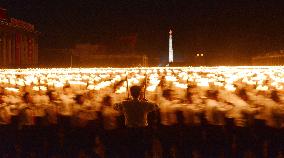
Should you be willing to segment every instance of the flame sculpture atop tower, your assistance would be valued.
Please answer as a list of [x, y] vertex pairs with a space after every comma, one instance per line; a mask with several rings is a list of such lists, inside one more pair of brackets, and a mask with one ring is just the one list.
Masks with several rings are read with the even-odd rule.
[[173, 61], [173, 53], [172, 40], [172, 30], [170, 30], [169, 33], [169, 63], [172, 63]]

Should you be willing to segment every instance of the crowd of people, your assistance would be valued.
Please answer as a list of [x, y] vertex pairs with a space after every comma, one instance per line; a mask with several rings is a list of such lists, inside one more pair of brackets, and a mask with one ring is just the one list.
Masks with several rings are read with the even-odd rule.
[[153, 158], [228, 157], [279, 157], [283, 156], [284, 146], [284, 112], [283, 73], [281, 67], [261, 68], [226, 67], [208, 68], [198, 67], [194, 68], [163, 68], [133, 69], [70, 69], [0, 70], [0, 157], [55, 157], [136, 158]]
[[[249, 153], [257, 157], [278, 157], [284, 148], [284, 107], [282, 94], [275, 90], [267, 91], [255, 91], [244, 88], [237, 89], [233, 92], [222, 89], [202, 89], [193, 85], [188, 85], [185, 98], [176, 98], [175, 89], [165, 88], [161, 83], [159, 87], [160, 92], [156, 94], [153, 100], [147, 101], [143, 87], [137, 86], [130, 87], [130, 96], [124, 100], [116, 100], [112, 94], [105, 94], [100, 98], [96, 97], [101, 95], [93, 90], [75, 93], [70, 86], [66, 85], [61, 93], [55, 90], [41, 91], [34, 93], [27, 90], [15, 93], [8, 92], [2, 87], [0, 95], [0, 145], [1, 157], [77, 157], [81, 156], [90, 157], [154, 157], [160, 156], [165, 158], [176, 157], [186, 158], [191, 157], [244, 157]], [[103, 154], [98, 151], [99, 146], [103, 146]]]

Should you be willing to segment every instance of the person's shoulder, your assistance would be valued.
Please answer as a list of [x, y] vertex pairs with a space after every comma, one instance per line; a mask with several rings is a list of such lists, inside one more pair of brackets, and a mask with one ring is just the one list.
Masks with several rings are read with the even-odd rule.
[[117, 106], [121, 107], [127, 105], [131, 103], [131, 100], [127, 99], [127, 100], [122, 101], [114, 104], [114, 106], [116, 106], [117, 108]]
[[147, 106], [158, 106], [156, 103], [152, 102], [145, 100], [147, 101], [142, 101], [142, 105], [143, 104]]
[[119, 103], [121, 105], [126, 105], [134, 102], [133, 101], [132, 99], [127, 99]]
[[147, 100], [141, 100], [142, 103], [149, 104], [155, 104]]

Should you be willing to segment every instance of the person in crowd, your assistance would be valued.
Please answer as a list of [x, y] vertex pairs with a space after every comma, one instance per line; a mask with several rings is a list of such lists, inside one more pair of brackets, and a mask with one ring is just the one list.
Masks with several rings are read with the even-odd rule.
[[46, 112], [45, 110], [48, 104], [49, 100], [48, 96], [44, 94], [46, 93], [40, 89], [39, 92], [38, 90], [34, 96], [33, 94], [33, 101], [32, 99], [33, 104], [32, 109], [33, 113], [34, 125], [34, 136], [33, 141], [35, 142], [34, 147], [35, 145], [35, 151], [36, 149], [38, 153], [44, 154], [43, 147], [45, 143], [46, 139], [46, 134], [48, 121], [46, 116]]
[[4, 94], [2, 93], [0, 93], [0, 127], [1, 125], [4, 126], [10, 124], [11, 116], [9, 111], [9, 107], [8, 106], [3, 99], [4, 98]]
[[[72, 114], [73, 110], [74, 98], [74, 93], [73, 95], [72, 90], [70, 86], [69, 85], [65, 85], [63, 88], [63, 94], [60, 95], [60, 99], [62, 102], [61, 106], [59, 110], [59, 112], [61, 116], [70, 117]], [[66, 123], [69, 124], [70, 126], [70, 123]]]
[[2, 93], [0, 89], [0, 142], [1, 142], [0, 147], [0, 157], [5, 157], [5, 155], [9, 155], [12, 156], [11, 153], [12, 155], [11, 151], [13, 151], [13, 142], [11, 142], [11, 137], [13, 137], [13, 136], [9, 127], [10, 122], [11, 118], [11, 116], [9, 112], [9, 108], [7, 104], [8, 103], [5, 103], [3, 99], [4, 97], [4, 91], [2, 91]]
[[207, 92], [206, 107], [205, 113], [208, 124], [206, 130], [206, 144], [208, 145], [208, 149], [206, 149], [205, 156], [207, 157], [211, 156], [215, 157], [219, 157], [225, 152], [226, 140], [226, 135], [224, 129], [226, 112], [229, 110], [225, 104], [226, 103], [220, 102], [218, 96], [219, 92], [216, 90], [208, 90]]
[[22, 141], [21, 136], [21, 132], [18, 127], [19, 127], [20, 120], [19, 113], [20, 110], [19, 109], [20, 104], [22, 104], [22, 93], [15, 93], [4, 90], [4, 95], [3, 93], [2, 99], [4, 103], [1, 105], [5, 104], [8, 106], [6, 106], [8, 113], [9, 117], [10, 117], [7, 134], [5, 138], [6, 138], [8, 142], [5, 146], [7, 150], [8, 148], [8, 156], [14, 157], [19, 156], [20, 156], [20, 152], [16, 152], [18, 148], [20, 148]]
[[50, 126], [54, 126], [56, 127], [58, 123], [57, 116], [59, 112], [59, 107], [61, 103], [61, 102], [58, 98], [56, 91], [52, 90], [51, 90], [46, 93], [46, 94], [48, 97], [49, 102], [45, 109], [45, 110], [47, 117], [48, 125]]
[[65, 144], [71, 144], [67, 141], [71, 141], [71, 139], [69, 139], [72, 127], [72, 119], [73, 111], [74, 99], [74, 95], [70, 86], [71, 85], [65, 85], [63, 88], [63, 93], [59, 95], [59, 98], [61, 102], [58, 109], [58, 123], [59, 127], [60, 143], [62, 148], [61, 152], [65, 153], [66, 155], [67, 151], [66, 147], [67, 148]]
[[147, 144], [148, 139], [145, 135], [145, 131], [147, 126], [148, 126], [147, 118], [147, 114], [150, 112], [158, 109], [157, 105], [146, 101], [142, 101], [138, 99], [140, 94], [141, 88], [140, 86], [132, 86], [130, 89], [131, 94], [132, 98], [123, 102], [115, 104], [114, 109], [118, 111], [123, 113], [125, 118], [125, 124], [127, 128], [127, 144], [129, 151], [129, 155], [127, 155], [131, 158], [139, 158], [139, 157], [143, 158], [145, 155], [145, 149], [148, 148], [144, 145]]
[[268, 149], [269, 157], [277, 157], [282, 150], [283, 152], [284, 146], [283, 132], [284, 112], [284, 106], [283, 102], [279, 96], [278, 91], [274, 90], [271, 93], [270, 97], [271, 99], [269, 111], [267, 113], [267, 118], [266, 125], [267, 125], [269, 129], [267, 133], [268, 143]]
[[185, 158], [189, 158], [194, 157], [194, 153], [196, 156], [196, 154], [201, 156], [201, 149], [203, 142], [203, 134], [201, 124], [201, 116], [205, 109], [201, 106], [199, 104], [193, 97], [195, 95], [191, 92], [187, 90], [186, 98], [182, 104], [183, 104], [182, 115], [183, 113], [184, 119], [184, 126], [182, 132], [180, 136], [181, 144], [181, 150], [179, 154], [179, 157]]
[[178, 139], [177, 128], [178, 122], [177, 120], [176, 109], [174, 105], [178, 103], [179, 102], [178, 100], [174, 100], [171, 89], [165, 89], [163, 92], [162, 96], [163, 96], [160, 100], [159, 107], [160, 107], [159, 111], [160, 115], [160, 125], [158, 131], [159, 129], [159, 138], [161, 143], [162, 149], [162, 153], [163, 157], [168, 158], [173, 157], [172, 149], [177, 143]]
[[49, 102], [45, 109], [48, 125], [46, 131], [47, 149], [47, 153], [48, 157], [58, 156], [60, 154], [59, 150], [60, 146], [60, 141], [58, 126], [58, 117], [57, 119], [59, 104], [60, 106], [60, 102], [58, 99], [56, 91], [52, 90], [51, 90], [46, 93], [49, 99]]
[[94, 150], [95, 145], [96, 147], [96, 141], [100, 132], [102, 129], [100, 125], [100, 120], [98, 114], [99, 116], [100, 110], [100, 105], [98, 99], [99, 99], [97, 95], [94, 90], [91, 90], [85, 93], [85, 95], [84, 104], [80, 107], [82, 107], [83, 117], [85, 121], [85, 135], [86, 135], [88, 139], [86, 141], [86, 151], [88, 155], [95, 155]]
[[[28, 92], [25, 92], [22, 98], [22, 103], [19, 107], [20, 112], [19, 113], [19, 120], [20, 118], [19, 126], [21, 138], [21, 146], [23, 150], [22, 152], [22, 156], [25, 157], [31, 156], [36, 154], [34, 149], [35, 149], [36, 142], [34, 138], [36, 138], [34, 124], [35, 126], [34, 117], [34, 113], [33, 109], [34, 107], [32, 95]], [[36, 153], [39, 154], [41, 153]]]
[[253, 152], [256, 157], [261, 157], [259, 158], [265, 157], [265, 151], [264, 153], [265, 147], [265, 142], [267, 142], [267, 138], [269, 138], [266, 136], [269, 130], [268, 126], [266, 126], [266, 123], [269, 117], [267, 115], [270, 110], [272, 106], [271, 103], [271, 98], [270, 100], [268, 90], [267, 92], [263, 91], [259, 91], [252, 97], [253, 99], [253, 103], [255, 110], [256, 108], [256, 114], [255, 112], [254, 117], [252, 129], [254, 135], [254, 139]]
[[105, 157], [108, 158], [117, 158], [121, 157], [123, 153], [121, 152], [124, 150], [121, 145], [122, 143], [122, 139], [120, 139], [120, 136], [121, 130], [118, 126], [118, 118], [121, 114], [113, 108], [111, 97], [107, 94], [103, 99], [101, 104], [102, 104], [100, 112], [101, 112], [102, 119], [101, 117], [102, 128], [103, 130], [100, 135], [101, 135], [101, 139], [104, 145], [105, 149]]
[[74, 102], [75, 95], [72, 91], [72, 88], [69, 86], [71, 85], [65, 85], [63, 88], [63, 93], [59, 95], [59, 100], [61, 101], [58, 107], [58, 125], [59, 131], [58, 131], [60, 143], [60, 154], [66, 156], [73, 156], [72, 153], [76, 151], [71, 150], [71, 152], [68, 152], [69, 150], [72, 146], [72, 135], [73, 131], [72, 124], [73, 120], [72, 120], [74, 104], [75, 100]]
[[245, 153], [249, 151], [253, 152], [253, 147], [252, 145], [254, 141], [254, 135], [252, 127], [253, 127], [253, 123], [255, 114], [258, 112], [258, 107], [254, 106], [253, 102], [250, 98], [247, 93], [247, 90], [243, 89], [241, 89], [236, 92], [238, 97], [234, 102], [236, 110], [235, 112], [236, 136], [236, 155], [239, 157], [244, 157]]
[[87, 140], [89, 139], [85, 132], [86, 132], [85, 129], [87, 122], [84, 107], [85, 99], [83, 94], [77, 94], [74, 99], [74, 102], [72, 106], [71, 119], [71, 129], [70, 131], [66, 133], [66, 146], [69, 146], [66, 152], [68, 152], [68, 157], [77, 157], [82, 154], [85, 154], [86, 151], [85, 150], [87, 146]]

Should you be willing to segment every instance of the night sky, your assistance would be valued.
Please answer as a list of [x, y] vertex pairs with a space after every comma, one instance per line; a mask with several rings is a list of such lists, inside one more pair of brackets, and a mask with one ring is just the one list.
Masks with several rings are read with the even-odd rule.
[[8, 10], [9, 16], [25, 20], [31, 23], [35, 24], [36, 28], [42, 33], [40, 37], [40, 49], [45, 48], [67, 48], [71, 47], [76, 43], [105, 43], [111, 46], [119, 37], [126, 36], [132, 34], [137, 34], [137, 50], [141, 52], [158, 56], [167, 53], [168, 47], [168, 32], [171, 27], [174, 32], [174, 49], [177, 56], [190, 54], [197, 52], [204, 52], [208, 54], [214, 54], [230, 56], [250, 56], [259, 54], [268, 51], [284, 49], [284, 1], [256, 0], [184, 0], [184, 1], [172, 0], [70, 0], [1, 0], [0, 5]]

